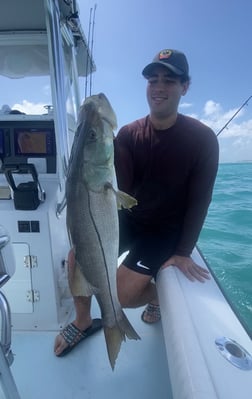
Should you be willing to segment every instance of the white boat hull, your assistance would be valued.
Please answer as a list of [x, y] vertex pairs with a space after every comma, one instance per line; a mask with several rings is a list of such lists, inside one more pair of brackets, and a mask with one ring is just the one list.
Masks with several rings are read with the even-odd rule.
[[[161, 308], [162, 321], [171, 383], [172, 387], [173, 399], [236, 399], [240, 397], [247, 399], [251, 398], [252, 386], [252, 370], [243, 370], [227, 361], [220, 353], [215, 343], [216, 338], [224, 337], [234, 340], [247, 351], [252, 353], [252, 342], [224, 297], [213, 277], [203, 284], [199, 282], [190, 282], [177, 268], [169, 267], [160, 272], [157, 283]], [[206, 267], [198, 251], [195, 249], [193, 255], [195, 261], [202, 266]], [[244, 356], [237, 348], [235, 360], [239, 360]], [[235, 348], [230, 346], [233, 353]]]

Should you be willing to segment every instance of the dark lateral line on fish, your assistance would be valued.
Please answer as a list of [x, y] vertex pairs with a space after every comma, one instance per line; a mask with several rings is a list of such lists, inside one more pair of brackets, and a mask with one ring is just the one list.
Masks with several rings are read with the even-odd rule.
[[109, 289], [109, 293], [111, 300], [112, 305], [114, 312], [115, 316], [116, 314], [116, 313], [113, 302], [112, 298], [111, 289], [108, 276], [108, 270], [105, 255], [104, 250], [102, 244], [101, 238], [98, 230], [94, 219], [92, 214], [91, 209], [90, 196], [89, 191], [87, 191], [88, 197], [88, 207], [90, 216], [98, 238], [102, 252], [103, 257], [106, 271], [107, 278]]

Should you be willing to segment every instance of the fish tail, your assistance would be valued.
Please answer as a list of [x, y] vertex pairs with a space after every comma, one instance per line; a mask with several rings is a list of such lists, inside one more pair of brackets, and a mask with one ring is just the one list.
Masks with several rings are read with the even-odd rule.
[[125, 341], [127, 335], [127, 338], [136, 340], [141, 339], [132, 326], [123, 311], [122, 314], [122, 318], [112, 327], [104, 326], [104, 332], [107, 348], [108, 355], [112, 370], [114, 370], [115, 364], [121, 345], [122, 341]]
[[122, 318], [119, 322], [119, 325], [120, 327], [124, 332], [128, 339], [140, 340], [141, 339], [140, 337], [135, 330], [131, 324], [123, 311], [122, 312]]

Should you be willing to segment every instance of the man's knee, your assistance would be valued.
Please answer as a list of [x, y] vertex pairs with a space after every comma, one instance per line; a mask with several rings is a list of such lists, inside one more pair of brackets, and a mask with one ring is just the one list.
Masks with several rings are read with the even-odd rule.
[[118, 298], [120, 303], [123, 308], [130, 308], [135, 307], [135, 298], [127, 291], [123, 289], [119, 289], [118, 292]]
[[144, 291], [148, 285], [150, 281], [150, 277], [138, 273], [129, 269], [126, 266], [122, 265], [118, 268], [117, 275], [117, 282], [118, 298], [120, 303], [122, 307], [127, 308], [134, 308], [139, 306], [139, 299], [141, 298]]
[[130, 307], [130, 302], [132, 302], [132, 290], [130, 286], [130, 282], [129, 271], [124, 265], [122, 265], [118, 268], [117, 273], [117, 286], [118, 298], [120, 303], [122, 307]]

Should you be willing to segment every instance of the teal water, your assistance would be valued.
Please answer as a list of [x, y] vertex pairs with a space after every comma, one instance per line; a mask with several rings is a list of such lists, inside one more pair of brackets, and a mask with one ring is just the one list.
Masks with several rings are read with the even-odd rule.
[[224, 293], [252, 338], [252, 162], [240, 163], [220, 164], [216, 181], [213, 197], [205, 223], [202, 230], [198, 244], [199, 247], [216, 277]]

